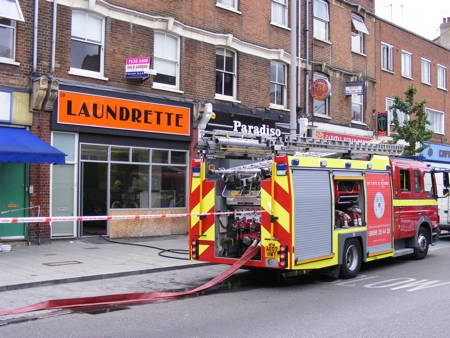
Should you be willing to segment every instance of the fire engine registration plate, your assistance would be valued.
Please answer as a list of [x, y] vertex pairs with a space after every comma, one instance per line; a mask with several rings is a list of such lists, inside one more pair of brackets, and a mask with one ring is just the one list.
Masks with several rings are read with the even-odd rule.
[[275, 258], [278, 256], [279, 246], [274, 243], [270, 243], [266, 246], [265, 247], [265, 257], [268, 258]]

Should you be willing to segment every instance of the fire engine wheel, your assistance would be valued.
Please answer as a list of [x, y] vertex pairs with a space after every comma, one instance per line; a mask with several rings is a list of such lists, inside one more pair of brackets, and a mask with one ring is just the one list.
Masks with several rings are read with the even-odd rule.
[[356, 239], [350, 239], [345, 242], [345, 244], [342, 256], [342, 262], [340, 271], [341, 277], [346, 279], [353, 278], [359, 273], [361, 266], [361, 247], [359, 241]]
[[421, 259], [425, 258], [428, 252], [430, 241], [430, 237], [428, 231], [422, 226], [421, 226], [417, 235], [415, 248], [414, 249], [414, 258], [417, 259]]

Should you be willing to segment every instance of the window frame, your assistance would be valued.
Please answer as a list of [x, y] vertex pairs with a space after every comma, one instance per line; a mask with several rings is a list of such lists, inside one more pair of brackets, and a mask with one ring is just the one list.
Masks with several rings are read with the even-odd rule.
[[[445, 112], [430, 108], [425, 108], [425, 110], [427, 114], [427, 120], [430, 122], [429, 129], [433, 131], [433, 133], [438, 134], [444, 135], [445, 133]], [[432, 122], [436, 122], [434, 120], [432, 121], [430, 119], [430, 113], [437, 114], [441, 117], [440, 120], [441, 120], [440, 123], [439, 130], [435, 130], [435, 126]]]
[[[288, 14], [289, 14], [288, 10], [289, 6], [289, 0], [271, 0], [271, 24], [277, 26], [279, 26], [284, 28], [288, 28], [289, 26], [289, 19]], [[286, 22], [280, 22], [276, 20], [274, 20], [274, 13], [273, 8], [274, 4], [284, 7], [284, 11], [285, 17]]]
[[15, 60], [16, 56], [17, 32], [17, 21], [12, 19], [6, 18], [2, 18], [10, 21], [10, 25], [8, 25], [0, 23], [0, 27], [3, 27], [12, 31], [11, 52], [11, 57], [0, 57], [0, 63], [4, 63], [13, 64], [19, 65], [18, 64]]
[[[98, 14], [83, 10], [76, 9], [72, 9], [71, 24], [71, 49], [72, 47], [72, 40], [77, 41], [85, 43], [94, 44], [100, 47], [100, 69], [98, 72], [96, 71], [87, 70], [82, 68], [77, 68], [72, 66], [72, 57], [71, 60], [71, 65], [69, 70], [69, 74], [89, 77], [98, 78], [105, 80], [108, 80], [104, 76], [105, 42], [105, 26], [106, 18]], [[72, 28], [73, 15], [75, 12], [82, 13], [87, 16], [92, 16], [101, 19], [101, 43], [89, 40], [85, 37], [84, 39], [73, 36], [73, 26]]]
[[216, 0], [216, 6], [223, 9], [228, 10], [235, 12], [239, 14], [241, 14], [241, 12], [239, 10], [239, 0], [230, 0], [233, 1], [233, 5], [232, 6], [228, 6], [228, 5], [221, 2], [221, 1], [225, 1], [223, 0]]
[[[364, 124], [364, 96], [363, 94], [357, 95], [359, 94], [354, 94], [352, 95], [351, 96], [351, 112], [352, 116], [351, 117], [351, 121], [354, 122], [362, 124]], [[360, 120], [356, 120], [355, 121], [353, 112], [354, 114], [353, 106], [356, 105], [357, 105], [361, 107], [360, 116], [361, 114], [361, 116]], [[360, 98], [360, 102], [358, 102], [354, 101], [354, 97], [355, 98], [358, 97]]]
[[[437, 66], [437, 87], [438, 89], [447, 90], [447, 85], [446, 81], [447, 77], [447, 67], [439, 64]], [[442, 71], [442, 74], [439, 72]]]
[[[317, 100], [313, 98], [312, 101], [312, 106], [313, 114], [314, 116], [325, 117], [329, 117], [330, 115], [330, 110], [329, 112], [330, 105], [330, 101], [329, 103], [330, 97], [329, 95], [325, 100]], [[325, 101], [325, 114], [319, 113], [316, 112], [314, 108], [316, 100], [317, 101]], [[330, 81], [329, 76], [328, 76], [325, 74], [317, 72], [314, 72], [313, 75], [313, 82], [318, 79], [325, 79], [328, 81]]]
[[[275, 102], [270, 101], [270, 106], [274, 108], [278, 108], [285, 109], [287, 106], [287, 73], [288, 69], [286, 64], [282, 62], [273, 60], [269, 63], [272, 71], [272, 64], [276, 64], [276, 75], [275, 77], [277, 80], [278, 76], [278, 67], [280, 66], [283, 68], [284, 72], [284, 80], [283, 78], [284, 83], [281, 83], [276, 81], [272, 81], [272, 74], [270, 74], [270, 87], [272, 87], [272, 85], [281, 87], [282, 89], [282, 104]], [[269, 94], [269, 100], [271, 100], [270, 97], [270, 91]]]
[[[388, 44], [384, 42], [381, 42], [381, 62], [380, 62], [382, 71], [386, 71], [392, 73], [394, 72], [393, 57], [393, 46]], [[386, 56], [388, 58], [385, 60], [384, 50], [388, 51]]]
[[[431, 62], [430, 60], [425, 58], [421, 58], [421, 82], [424, 84], [429, 85], [433, 84], [431, 82]], [[424, 70], [427, 69], [427, 73], [429, 74], [424, 74]], [[427, 65], [427, 66], [425, 69], [424, 66]], [[426, 75], [428, 75], [427, 77], [426, 79]]]
[[[180, 69], [181, 55], [180, 51], [181, 41], [180, 36], [162, 31], [154, 31], [153, 55], [154, 61], [154, 68], [157, 73], [156, 64], [157, 59], [162, 61], [175, 63], [176, 72], [175, 77], [175, 85], [171, 85], [166, 83], [156, 81], [156, 74], [153, 78], [152, 88], [164, 90], [173, 90], [177, 91], [180, 90]], [[164, 58], [165, 57], [156, 56], [156, 35], [158, 34], [164, 35], [165, 40], [167, 36], [176, 39], [176, 46], [177, 50], [176, 60]]]
[[[393, 111], [391, 108], [392, 105], [395, 101], [395, 99], [386, 96], [385, 101], [386, 106], [386, 110], [388, 113], [388, 137], [390, 134], [390, 127], [393, 123], [394, 117]], [[397, 117], [401, 126], [403, 126], [405, 122], [409, 120], [409, 116], [402, 111], [397, 111]], [[392, 104], [389, 104], [388, 101], [392, 101]]]
[[[329, 5], [327, 1], [321, 0], [314, 0], [313, 15], [313, 35], [314, 39], [316, 39], [324, 41], [329, 42], [329, 28], [330, 14]], [[317, 17], [315, 12], [316, 4], [317, 3], [321, 3], [326, 5], [327, 11], [327, 17], [329, 18], [323, 18], [318, 16]], [[324, 24], [325, 30], [325, 37], [318, 36], [316, 35], [317, 33], [315, 28], [316, 26], [316, 22], [318, 22], [322, 24]]]
[[[410, 79], [412, 79], [412, 53], [404, 50], [401, 50], [401, 76]], [[409, 66], [408, 68], [406, 67], [407, 65], [404, 57], [409, 57]], [[407, 69], [410, 72], [406, 72]]]
[[[351, 17], [351, 51], [360, 54], [365, 55], [365, 41], [364, 34], [368, 34], [368, 31], [364, 21], [363, 17], [360, 16], [352, 12]], [[357, 27], [355, 27], [354, 21], [358, 21], [359, 23], [364, 25], [365, 31], [360, 29], [357, 29]], [[356, 38], [357, 36], [358, 38], [358, 48], [359, 50], [354, 49], [354, 42]]]
[[[217, 57], [217, 51], [222, 49], [224, 53], [223, 58], [224, 56], [224, 69], [222, 70], [218, 70], [215, 65], [215, 75], [217, 76], [218, 71], [224, 74], [226, 73], [229, 74], [233, 74], [233, 95], [229, 95], [221, 94], [224, 93], [224, 77], [222, 77], [222, 92], [223, 93], [217, 93], [217, 86], [215, 89], [215, 99], [229, 100], [233, 101], [236, 100], [237, 96], [237, 75], [238, 77], [237, 70], [237, 52], [233, 50], [223, 47], [217, 47], [215, 50], [215, 61]], [[226, 53], [229, 52], [233, 54], [233, 72], [226, 71], [225, 61]]]

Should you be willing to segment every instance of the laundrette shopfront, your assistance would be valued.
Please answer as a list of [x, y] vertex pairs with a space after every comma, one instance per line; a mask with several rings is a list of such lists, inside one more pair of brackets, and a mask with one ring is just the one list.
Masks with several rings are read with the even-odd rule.
[[[186, 211], [188, 200], [189, 147], [191, 139], [191, 103], [137, 95], [133, 93], [101, 90], [61, 85], [58, 95], [58, 103], [52, 116], [52, 144], [67, 154], [65, 165], [53, 165], [51, 175], [51, 216], [86, 215], [122, 215], [182, 213]], [[113, 238], [126, 237], [137, 237], [186, 233], [188, 223], [186, 218], [167, 218], [163, 219], [65, 222], [52, 222], [52, 238], [57, 238], [99, 235], [108, 235]]]

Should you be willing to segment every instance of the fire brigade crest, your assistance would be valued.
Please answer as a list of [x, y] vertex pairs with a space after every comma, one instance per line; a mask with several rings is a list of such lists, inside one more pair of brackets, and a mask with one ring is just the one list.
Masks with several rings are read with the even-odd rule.
[[379, 219], [383, 217], [385, 210], [385, 200], [383, 195], [381, 192], [377, 192], [375, 196], [373, 204], [374, 212], [375, 216]]

